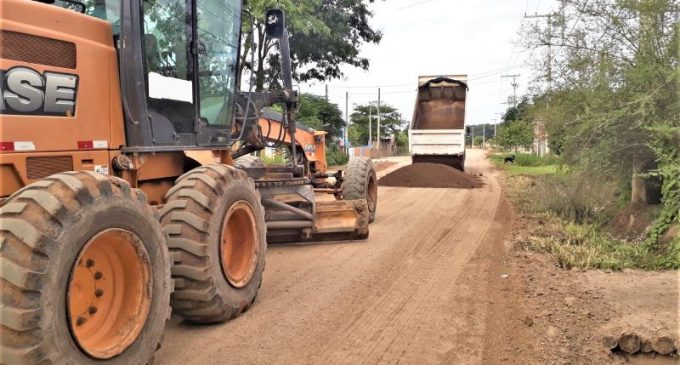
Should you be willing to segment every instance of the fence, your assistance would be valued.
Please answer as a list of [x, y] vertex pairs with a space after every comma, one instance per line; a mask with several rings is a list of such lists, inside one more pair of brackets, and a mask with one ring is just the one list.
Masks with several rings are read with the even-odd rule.
[[393, 156], [409, 155], [408, 147], [406, 146], [401, 147], [384, 145], [379, 148], [375, 145], [372, 149], [368, 146], [353, 147], [349, 149], [349, 157], [352, 158], [362, 156], [374, 159]]

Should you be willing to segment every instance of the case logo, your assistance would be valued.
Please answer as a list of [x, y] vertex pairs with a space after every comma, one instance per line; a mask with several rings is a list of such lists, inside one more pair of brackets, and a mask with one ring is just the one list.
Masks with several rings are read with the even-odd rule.
[[30, 68], [18, 66], [7, 70], [0, 70], [0, 114], [19, 115], [42, 115], [65, 116], [74, 116], [75, 112], [78, 81], [78, 75], [50, 72], [42, 74]]

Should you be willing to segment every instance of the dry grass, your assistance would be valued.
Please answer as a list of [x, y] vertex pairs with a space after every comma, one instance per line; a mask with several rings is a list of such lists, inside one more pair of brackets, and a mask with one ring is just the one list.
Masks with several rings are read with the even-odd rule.
[[566, 268], [576, 267], [619, 270], [625, 268], [637, 268], [651, 270], [674, 269], [680, 268], [680, 239], [660, 247], [652, 246], [645, 242], [644, 237], [630, 240], [616, 238], [601, 227], [613, 216], [616, 209], [615, 198], [612, 193], [613, 188], [605, 182], [599, 181], [584, 175], [557, 175], [534, 177], [524, 176], [510, 176], [507, 180], [508, 194], [524, 215], [529, 231], [527, 237], [517, 240], [517, 244], [523, 249], [551, 254], [560, 266]]

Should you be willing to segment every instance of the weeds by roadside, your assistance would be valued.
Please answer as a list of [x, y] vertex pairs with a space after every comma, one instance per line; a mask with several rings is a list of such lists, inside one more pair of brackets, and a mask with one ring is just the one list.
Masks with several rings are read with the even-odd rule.
[[581, 268], [604, 269], [618, 270], [626, 268], [636, 268], [650, 270], [675, 269], [680, 268], [680, 240], [673, 241], [660, 250], [647, 244], [643, 237], [632, 240], [619, 239], [604, 231], [598, 225], [569, 223], [552, 215], [544, 215], [536, 220], [536, 225], [529, 236], [517, 242], [521, 249], [547, 253], [554, 256], [559, 266], [568, 269], [575, 267]]
[[649, 270], [680, 269], [680, 239], [662, 244], [649, 244], [644, 234], [633, 239], [625, 239], [613, 236], [606, 228], [617, 210], [617, 198], [613, 184], [601, 178], [581, 173], [559, 173], [543, 176], [531, 176], [509, 175], [506, 181], [509, 196], [527, 220], [528, 234], [516, 242], [521, 249], [552, 254], [560, 266], [568, 269], [573, 267], [618, 270], [625, 268], [636, 268]]

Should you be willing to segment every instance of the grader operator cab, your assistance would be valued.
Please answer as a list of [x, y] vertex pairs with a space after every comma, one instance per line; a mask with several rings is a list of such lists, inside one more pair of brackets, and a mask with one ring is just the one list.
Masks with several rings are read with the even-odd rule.
[[[172, 309], [188, 321], [203, 323], [220, 322], [240, 315], [253, 303], [262, 280], [267, 240], [278, 241], [326, 238], [366, 238], [368, 221], [375, 212], [375, 174], [369, 161], [356, 161], [331, 185], [295, 141], [297, 95], [292, 89], [288, 43], [282, 12], [267, 13], [268, 35], [280, 38], [285, 90], [277, 93], [238, 93], [237, 76], [241, 38], [241, 0], [98, 0], [82, 2], [75, 0], [3, 0], [0, 4], [0, 256], [0, 364], [147, 364], [159, 347], [164, 327]], [[258, 121], [261, 107], [278, 103], [285, 105], [285, 135], [293, 157], [290, 166], [236, 168], [234, 159], [265, 147], [270, 142]], [[341, 200], [324, 203], [315, 200], [314, 190], [334, 193]]]

